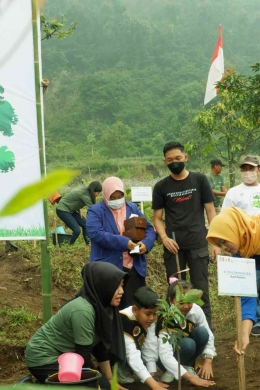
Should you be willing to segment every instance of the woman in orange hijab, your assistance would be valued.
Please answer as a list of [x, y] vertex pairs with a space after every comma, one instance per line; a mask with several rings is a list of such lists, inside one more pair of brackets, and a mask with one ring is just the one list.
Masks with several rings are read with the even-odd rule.
[[[256, 258], [256, 268], [259, 269], [259, 260], [257, 255], [260, 255], [260, 215], [250, 216], [243, 210], [235, 207], [227, 207], [218, 215], [213, 219], [210, 225], [207, 237], [206, 236], [207, 241], [214, 245], [221, 247], [226, 252], [228, 252], [234, 255], [238, 254], [242, 257], [247, 258], [252, 257]], [[244, 353], [249, 343], [249, 337], [253, 325], [256, 320], [257, 298], [241, 297], [242, 315], [242, 349], [239, 351], [236, 341], [234, 348], [235, 352], [238, 354]]]
[[210, 225], [207, 237], [206, 236], [207, 241], [214, 245], [221, 247], [225, 251], [234, 254], [238, 253], [243, 257], [248, 258], [256, 255], [260, 255], [260, 215], [254, 216], [249, 216], [244, 210], [234, 207], [228, 207], [213, 219]]

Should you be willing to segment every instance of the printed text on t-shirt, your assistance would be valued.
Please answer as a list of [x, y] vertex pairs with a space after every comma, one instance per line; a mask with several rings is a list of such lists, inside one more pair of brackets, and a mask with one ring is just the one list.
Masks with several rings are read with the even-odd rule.
[[181, 202], [190, 200], [192, 197], [192, 193], [198, 189], [194, 188], [191, 188], [193, 189], [190, 189], [183, 191], [168, 193], [167, 196], [170, 196], [176, 204]]

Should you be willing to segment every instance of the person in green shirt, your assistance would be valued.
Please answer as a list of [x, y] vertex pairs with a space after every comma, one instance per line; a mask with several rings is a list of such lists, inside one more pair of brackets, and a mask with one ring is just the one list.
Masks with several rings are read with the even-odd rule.
[[88, 236], [86, 224], [86, 220], [81, 211], [84, 206], [88, 207], [96, 203], [96, 198], [102, 190], [102, 186], [100, 182], [95, 181], [90, 183], [88, 187], [81, 185], [72, 190], [62, 197], [56, 208], [56, 213], [59, 218], [72, 230], [72, 234], [70, 242], [70, 245], [74, 244], [80, 234], [81, 230], [85, 241], [87, 245], [91, 242]]
[[214, 159], [210, 161], [211, 165], [211, 172], [207, 173], [206, 176], [207, 177], [209, 182], [215, 199], [214, 201], [214, 205], [216, 213], [217, 215], [220, 211], [221, 201], [221, 197], [226, 195], [225, 194], [227, 193], [227, 189], [224, 185], [224, 180], [222, 176], [220, 174], [222, 170], [222, 167], [226, 166], [220, 161], [220, 159]]
[[111, 354], [117, 361], [124, 362], [126, 357], [123, 330], [118, 309], [123, 293], [123, 287], [128, 279], [128, 275], [110, 263], [100, 262], [93, 262], [85, 265], [82, 270], [83, 286], [73, 299], [67, 303], [39, 329], [35, 333], [29, 341], [25, 351], [25, 363], [30, 372], [40, 383], [44, 383], [49, 376], [59, 371], [58, 357], [62, 354], [68, 352], [74, 352], [80, 354], [84, 360], [83, 367], [94, 368], [91, 358], [91, 354], [95, 356], [99, 364], [99, 368], [104, 377], [111, 383], [112, 379], [112, 374], [109, 359]]

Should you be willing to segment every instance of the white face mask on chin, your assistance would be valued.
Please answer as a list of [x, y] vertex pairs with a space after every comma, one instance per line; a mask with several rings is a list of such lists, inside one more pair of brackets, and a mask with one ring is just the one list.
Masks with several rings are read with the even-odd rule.
[[118, 209], [124, 204], [125, 200], [124, 196], [123, 198], [118, 199], [114, 200], [111, 200], [107, 201], [108, 206], [112, 209]]
[[252, 184], [257, 181], [258, 176], [258, 172], [256, 171], [244, 171], [246, 172], [242, 172], [241, 175], [242, 179], [245, 184]]

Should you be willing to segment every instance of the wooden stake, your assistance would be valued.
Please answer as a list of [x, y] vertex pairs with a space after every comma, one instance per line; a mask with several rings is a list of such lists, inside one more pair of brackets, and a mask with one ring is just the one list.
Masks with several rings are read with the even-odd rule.
[[[179, 260], [178, 251], [175, 255], [176, 259], [177, 271], [177, 277], [180, 278], [181, 278], [180, 273], [180, 264]], [[172, 232], [172, 238], [175, 242], [176, 240], [175, 232]]]
[[58, 241], [58, 235], [56, 230], [57, 226], [57, 222], [56, 211], [56, 204], [55, 202], [54, 209], [54, 222], [55, 238], [57, 248], [59, 246]]
[[140, 203], [141, 212], [144, 214], [144, 204], [142, 200]]
[[[235, 304], [236, 322], [236, 326], [237, 346], [238, 348], [241, 352], [242, 346], [242, 321], [241, 302], [241, 298], [237, 296], [235, 298]], [[246, 390], [245, 370], [244, 359], [244, 354], [242, 354], [238, 356], [238, 372], [239, 390]]]

